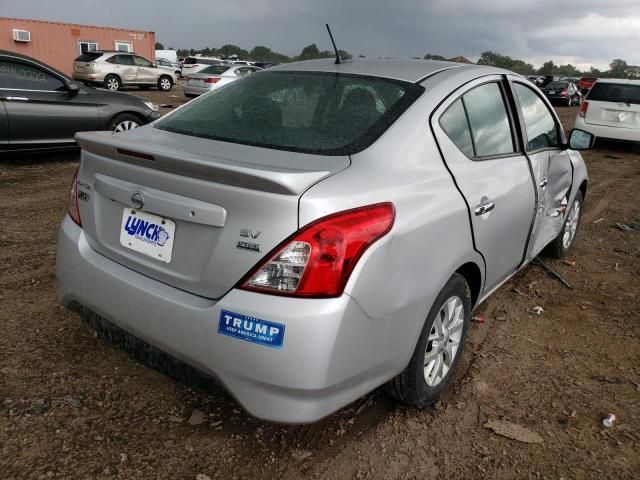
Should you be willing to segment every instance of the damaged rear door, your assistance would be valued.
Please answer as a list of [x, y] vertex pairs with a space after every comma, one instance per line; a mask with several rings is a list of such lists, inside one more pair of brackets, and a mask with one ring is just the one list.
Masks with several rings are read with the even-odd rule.
[[542, 249], [556, 237], [561, 230], [572, 183], [572, 165], [568, 152], [561, 149], [561, 126], [546, 103], [541, 98], [536, 91], [522, 82], [513, 80], [512, 84], [522, 126], [525, 151], [530, 163], [536, 187], [537, 202], [536, 213], [526, 253], [528, 259], [535, 257]]

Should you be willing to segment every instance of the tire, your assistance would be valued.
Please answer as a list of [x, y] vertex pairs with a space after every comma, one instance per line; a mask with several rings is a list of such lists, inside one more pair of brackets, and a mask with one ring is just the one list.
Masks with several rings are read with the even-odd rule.
[[565, 257], [574, 243], [580, 224], [582, 209], [583, 198], [582, 193], [578, 191], [565, 217], [562, 229], [558, 235], [544, 250], [544, 255], [552, 258], [561, 259]]
[[166, 92], [166, 91], [170, 91], [173, 85], [173, 83], [171, 79], [171, 77], [164, 75], [159, 78], [157, 82], [157, 86], [158, 90]]
[[[410, 362], [404, 371], [385, 385], [385, 389], [394, 397], [403, 403], [420, 408], [424, 407], [435, 402], [441, 394], [451, 383], [453, 375], [462, 355], [471, 315], [471, 295], [469, 287], [462, 275], [456, 273], [448, 281], [435, 300], [423, 326]], [[449, 331], [439, 327], [447, 317], [454, 320], [453, 330]], [[438, 365], [443, 364], [446, 368], [449, 363], [447, 372], [443, 370], [440, 376], [437, 375]], [[446, 347], [441, 353], [435, 342], [442, 342]]]
[[113, 131], [118, 133], [128, 131], [143, 125], [143, 123], [140, 118], [134, 115], [130, 114], [119, 114], [114, 117], [111, 121], [108, 126], [108, 130]]
[[110, 90], [115, 91], [119, 90], [122, 86], [122, 83], [119, 77], [115, 75], [111, 74], [105, 77], [104, 82], [104, 86], [105, 88]]

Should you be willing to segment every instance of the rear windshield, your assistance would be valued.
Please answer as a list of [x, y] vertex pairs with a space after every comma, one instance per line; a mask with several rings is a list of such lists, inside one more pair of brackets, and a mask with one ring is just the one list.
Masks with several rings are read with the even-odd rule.
[[603, 101], [623, 103], [634, 104], [640, 104], [640, 85], [621, 84], [611, 83], [604, 83], [596, 82], [587, 95], [587, 100], [598, 101]]
[[568, 84], [567, 82], [551, 82], [545, 87], [548, 89], [563, 89], [567, 88]]
[[215, 65], [217, 66], [210, 66], [205, 68], [198, 73], [207, 73], [212, 74], [219, 75], [223, 73], [229, 69], [229, 66]]
[[91, 62], [95, 60], [103, 55], [101, 52], [87, 52], [82, 54], [75, 59], [75, 61], [84, 62]]
[[172, 132], [217, 140], [284, 150], [327, 155], [345, 155], [362, 151], [377, 139], [415, 100], [424, 91], [424, 87], [406, 82], [376, 77], [322, 72], [282, 72], [266, 71], [245, 77], [189, 103], [171, 115], [156, 122], [155, 127]]

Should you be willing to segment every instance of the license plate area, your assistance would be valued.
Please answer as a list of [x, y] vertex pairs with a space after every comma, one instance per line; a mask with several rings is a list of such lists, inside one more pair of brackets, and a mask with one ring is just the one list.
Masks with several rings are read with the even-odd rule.
[[124, 208], [122, 218], [120, 230], [120, 244], [124, 247], [155, 259], [165, 263], [171, 263], [173, 244], [175, 234], [175, 222], [157, 215], [139, 211], [129, 208]]

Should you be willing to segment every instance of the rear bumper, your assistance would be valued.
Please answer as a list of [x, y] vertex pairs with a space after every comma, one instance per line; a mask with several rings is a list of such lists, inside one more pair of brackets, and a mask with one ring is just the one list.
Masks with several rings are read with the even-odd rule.
[[[112, 261], [91, 249], [82, 230], [66, 216], [62, 223], [59, 234], [57, 261], [58, 300], [67, 307], [79, 304], [130, 334], [215, 378], [254, 416], [273, 421], [292, 423], [313, 422], [331, 413], [377, 387], [402, 369], [401, 358], [406, 358], [406, 352], [391, 352], [382, 347], [393, 331], [387, 318], [370, 319], [348, 295], [332, 299], [294, 299], [233, 290], [218, 301], [207, 299], [182, 291], [139, 274]], [[272, 348], [217, 333], [222, 309], [286, 325], [283, 348]]]
[[605, 139], [609, 139], [633, 142], [640, 142], [640, 129], [634, 129], [601, 125], [597, 125], [586, 123], [584, 119], [578, 115], [576, 118], [574, 128], [580, 129], [588, 132], [594, 135], [598, 138]]
[[98, 72], [88, 73], [74, 72], [72, 74], [72, 79], [79, 81], [93, 83], [102, 83], [104, 80], [106, 74]]
[[213, 83], [211, 87], [207, 86], [207, 87], [192, 86], [185, 83], [183, 87], [184, 91], [184, 95], [200, 95], [205, 94], [213, 90]]

